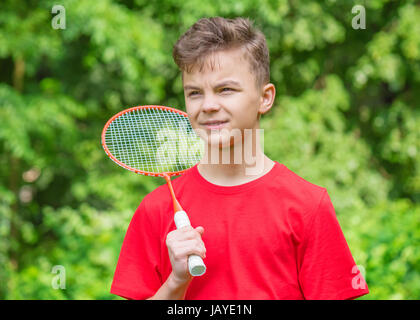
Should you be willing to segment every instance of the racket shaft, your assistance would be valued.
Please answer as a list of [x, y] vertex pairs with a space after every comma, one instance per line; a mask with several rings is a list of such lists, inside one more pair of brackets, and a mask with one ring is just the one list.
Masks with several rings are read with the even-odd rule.
[[[190, 255], [188, 258], [188, 265], [189, 271], [192, 276], [200, 276], [204, 274], [206, 270], [206, 267], [201, 257], [197, 255]], [[174, 219], [177, 229], [179, 229], [186, 226], [191, 226], [190, 220], [189, 219], [185, 211], [179, 211], [175, 213], [175, 215]]]

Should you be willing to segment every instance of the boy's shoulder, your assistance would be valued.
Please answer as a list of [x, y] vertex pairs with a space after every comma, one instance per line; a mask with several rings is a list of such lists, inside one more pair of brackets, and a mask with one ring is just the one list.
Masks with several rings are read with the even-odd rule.
[[299, 212], [305, 215], [307, 214], [314, 213], [314, 211], [319, 205], [327, 192], [326, 188], [309, 181], [290, 169], [286, 166], [282, 164], [282, 171], [273, 179], [272, 188], [272, 195], [277, 198], [277, 201], [281, 206], [290, 208], [294, 212]]
[[323, 187], [307, 180], [295, 172], [290, 169], [285, 165], [281, 165], [283, 166], [282, 175], [277, 176], [277, 182], [281, 181], [281, 184], [288, 187], [289, 190], [295, 192], [310, 195], [318, 195], [323, 193], [327, 189]]
[[328, 203], [329, 199], [326, 197], [327, 189], [308, 180], [282, 164], [282, 169], [270, 185], [269, 194], [264, 196], [272, 203], [274, 218], [280, 217], [280, 221], [287, 221], [287, 222], [297, 239], [302, 239], [306, 229], [311, 223], [316, 216], [319, 216], [319, 212], [326, 209], [325, 203]]

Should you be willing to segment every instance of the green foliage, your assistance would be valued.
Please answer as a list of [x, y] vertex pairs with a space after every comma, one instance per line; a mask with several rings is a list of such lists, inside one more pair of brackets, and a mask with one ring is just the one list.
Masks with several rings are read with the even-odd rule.
[[[139, 0], [64, 0], [59, 3], [66, 8], [66, 30], [55, 30], [51, 26], [53, 0], [22, 1], [4, 0], [0, 5], [0, 299], [114, 299], [109, 290], [122, 240], [133, 212], [144, 196], [165, 181], [133, 174], [118, 167], [105, 156], [99, 141], [104, 123], [115, 113], [129, 107], [142, 104], [161, 104], [183, 109], [184, 99], [180, 74], [172, 60], [172, 45], [198, 19], [206, 16], [251, 17], [266, 35], [270, 49], [272, 82], [276, 85], [277, 95], [274, 109], [262, 119], [265, 152], [309, 181], [327, 188], [336, 210], [338, 218], [357, 264], [363, 266], [371, 293], [361, 299], [420, 299], [420, 285], [420, 209], [419, 205], [420, 175], [420, 8], [415, 0], [401, 1], [378, 0], [362, 2], [366, 9], [366, 30], [356, 30], [351, 27], [352, 8], [358, 1], [315, 0], [277, 1], [233, 1], [163, 0], [158, 2]], [[52, 267], [60, 264], [66, 269], [66, 290], [52, 289]]]
[[346, 238], [353, 248], [359, 248], [355, 258], [358, 264], [365, 268], [367, 282], [370, 287], [371, 294], [362, 299], [418, 299], [420, 290], [420, 206], [414, 206], [410, 200], [401, 199], [396, 201], [381, 201], [374, 207], [370, 209], [362, 209], [355, 214], [349, 212], [343, 223], [347, 227]]

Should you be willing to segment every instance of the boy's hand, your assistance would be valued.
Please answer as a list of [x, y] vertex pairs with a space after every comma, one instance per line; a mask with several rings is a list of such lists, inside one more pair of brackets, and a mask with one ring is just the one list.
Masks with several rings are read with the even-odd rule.
[[170, 260], [172, 267], [172, 272], [174, 279], [180, 283], [184, 283], [190, 281], [192, 277], [188, 269], [188, 256], [195, 254], [205, 258], [205, 254], [206, 250], [201, 237], [204, 231], [204, 228], [200, 226], [194, 229], [192, 226], [186, 226], [168, 233], [166, 240]]

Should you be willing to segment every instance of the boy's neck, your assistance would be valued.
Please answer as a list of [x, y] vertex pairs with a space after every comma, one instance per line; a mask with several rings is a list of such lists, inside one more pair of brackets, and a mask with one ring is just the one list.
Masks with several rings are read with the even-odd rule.
[[275, 162], [270, 159], [262, 152], [257, 152], [255, 159], [256, 159], [256, 163], [253, 165], [248, 165], [244, 162], [237, 164], [232, 163], [228, 164], [221, 163], [217, 164], [208, 163], [208, 164], [199, 163], [197, 168], [201, 176], [206, 180], [216, 185], [223, 186], [234, 186], [243, 184], [257, 179], [268, 173], [272, 169], [275, 164]]

